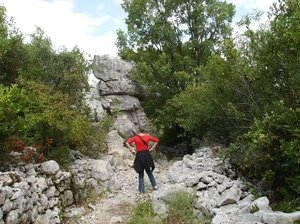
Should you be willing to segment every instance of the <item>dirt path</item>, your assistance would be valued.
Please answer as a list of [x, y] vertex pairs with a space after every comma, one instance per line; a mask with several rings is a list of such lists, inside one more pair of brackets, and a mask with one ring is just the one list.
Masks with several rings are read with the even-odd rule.
[[[103, 196], [101, 198], [97, 198], [94, 202], [89, 204], [87, 209], [88, 213], [83, 216], [71, 223], [73, 224], [104, 224], [125, 223], [130, 215], [131, 209], [136, 206], [136, 201], [146, 197], [150, 197], [153, 190], [148, 177], [145, 173], [145, 194], [140, 194], [137, 189], [138, 183], [138, 175], [133, 168], [129, 167], [125, 170], [116, 171], [116, 175], [121, 186], [121, 189], [113, 192], [108, 192]], [[154, 174], [158, 187], [164, 183], [168, 182], [168, 176], [167, 178], [169, 168], [172, 163], [168, 162], [159, 163], [155, 162], [156, 167], [154, 171]]]

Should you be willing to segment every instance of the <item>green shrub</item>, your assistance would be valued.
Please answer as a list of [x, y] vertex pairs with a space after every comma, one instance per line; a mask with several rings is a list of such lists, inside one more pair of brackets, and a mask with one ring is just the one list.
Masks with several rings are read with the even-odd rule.
[[228, 154], [231, 158], [232, 164], [237, 166], [243, 174], [255, 182], [264, 179], [268, 181], [272, 184], [272, 189], [279, 193], [282, 198], [300, 194], [299, 155], [300, 140], [299, 139], [299, 121], [300, 113], [299, 109], [294, 109], [289, 107], [282, 101], [274, 103], [271, 111], [265, 114], [265, 116], [260, 119], [256, 119], [249, 132], [240, 137], [236, 144], [232, 144]]
[[252, 214], [259, 211], [260, 210], [258, 206], [256, 205], [258, 204], [255, 204], [251, 206], [250, 214], [251, 212]]
[[130, 219], [127, 223], [128, 224], [135, 224], [139, 223], [148, 224], [153, 224], [153, 219], [155, 215], [150, 199], [151, 198], [148, 198], [144, 201], [139, 200], [137, 201], [137, 205], [132, 211], [132, 215]]
[[272, 209], [275, 211], [280, 211], [288, 213], [295, 212], [300, 210], [300, 198], [294, 198], [296, 199], [288, 198], [290, 199], [285, 198], [287, 199], [278, 203], [271, 204]]
[[169, 193], [168, 198], [168, 207], [167, 214], [168, 212], [167, 222], [170, 223], [182, 223], [180, 222], [192, 224], [193, 223], [199, 223], [196, 221], [196, 217], [194, 213], [194, 206], [196, 198], [196, 194], [190, 193], [184, 190], [179, 190], [174, 192]]

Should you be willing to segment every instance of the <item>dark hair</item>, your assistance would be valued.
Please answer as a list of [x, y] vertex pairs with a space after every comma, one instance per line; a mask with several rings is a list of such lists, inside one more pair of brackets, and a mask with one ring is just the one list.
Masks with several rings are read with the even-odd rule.
[[142, 133], [144, 133], [146, 131], [146, 127], [143, 125], [139, 125], [138, 130]]

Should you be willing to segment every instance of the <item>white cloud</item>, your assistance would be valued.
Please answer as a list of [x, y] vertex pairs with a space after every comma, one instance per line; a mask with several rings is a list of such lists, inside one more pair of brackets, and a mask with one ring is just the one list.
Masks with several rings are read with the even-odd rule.
[[[7, 9], [7, 13], [8, 17], [13, 16], [16, 23], [16, 27], [20, 28], [21, 32], [24, 34], [29, 34], [35, 32], [35, 26], [39, 26], [45, 31], [46, 35], [50, 37], [54, 46], [58, 47], [61, 46], [66, 46], [69, 50], [77, 45], [79, 48], [92, 56], [96, 54], [107, 54], [116, 55], [117, 50], [114, 44], [116, 37], [116, 30], [99, 33], [102, 30], [100, 25], [103, 25], [111, 19], [112, 16], [100, 14], [95, 17], [85, 14], [74, 13], [74, 2], [69, 0], [56, 0], [52, 3], [41, 0], [0, 0]], [[98, 10], [101, 10], [103, 6], [98, 4]]]
[[121, 5], [119, 4], [123, 3], [124, 0], [113, 0], [113, 3], [117, 5]]
[[104, 4], [101, 4], [97, 5], [96, 9], [97, 7], [97, 12], [101, 14], [101, 12], [104, 8]]
[[256, 9], [263, 11], [267, 11], [273, 2], [277, 1], [275, 0], [229, 0], [230, 3], [232, 3], [238, 7], [241, 7], [245, 9], [245, 10], [249, 10]]
[[[64, 46], [70, 49], [77, 45], [83, 51], [89, 54], [94, 55], [106, 54], [117, 55], [117, 49], [115, 45], [116, 37], [116, 31], [118, 28], [125, 29], [124, 19], [125, 13], [121, 13], [120, 5], [124, 0], [112, 0], [101, 1], [96, 7], [96, 14], [76, 13], [74, 11], [76, 0], [55, 0], [51, 2], [44, 0], [0, 0], [0, 1], [7, 9], [7, 13], [8, 17], [13, 16], [17, 26], [23, 34], [32, 34], [35, 30], [35, 26], [39, 26], [45, 31], [46, 35], [50, 37], [54, 46], [59, 47]], [[240, 14], [245, 14], [253, 9], [258, 9], [263, 11], [267, 11], [274, 0], [227, 0], [235, 4]], [[112, 14], [106, 14], [110, 12]]]

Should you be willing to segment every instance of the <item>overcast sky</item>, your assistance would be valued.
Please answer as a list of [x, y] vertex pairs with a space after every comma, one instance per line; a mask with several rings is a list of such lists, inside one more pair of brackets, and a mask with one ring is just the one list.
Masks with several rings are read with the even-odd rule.
[[[50, 38], [55, 47], [64, 46], [70, 49], [77, 45], [81, 51], [85, 52], [93, 57], [95, 55], [109, 54], [114, 56], [117, 55], [117, 49], [115, 45], [117, 28], [126, 31], [126, 27], [124, 21], [126, 15], [120, 5], [123, 0], [0, 0], [0, 3], [6, 7], [8, 17], [13, 17], [17, 27], [26, 35], [34, 32], [36, 26], [41, 27]], [[276, 0], [227, 0], [227, 2], [233, 3], [236, 7], [236, 20], [247, 13], [252, 11], [252, 9], [258, 9], [264, 11], [268, 11], [269, 6]]]

